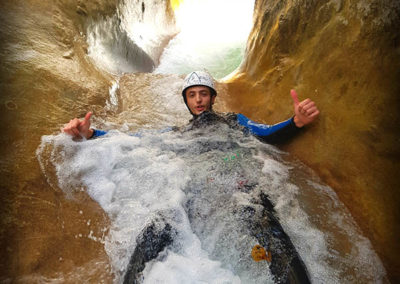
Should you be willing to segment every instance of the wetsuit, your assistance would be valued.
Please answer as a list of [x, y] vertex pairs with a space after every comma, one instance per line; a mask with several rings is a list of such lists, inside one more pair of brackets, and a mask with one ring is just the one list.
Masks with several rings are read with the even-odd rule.
[[272, 125], [267, 125], [258, 123], [251, 120], [245, 116], [241, 114], [236, 115], [238, 123], [248, 130], [252, 134], [261, 140], [267, 143], [272, 144], [280, 144], [286, 142], [298, 133], [301, 129], [296, 126], [294, 122], [294, 118], [293, 117], [289, 119], [279, 123]]
[[[250, 133], [266, 143], [273, 144], [280, 144], [285, 142], [298, 133], [301, 128], [298, 128], [293, 121], [293, 117], [289, 119], [274, 125], [267, 125], [258, 123], [251, 120], [242, 114], [235, 114], [231, 113], [225, 114], [218, 114], [214, 112], [204, 112], [198, 116], [193, 118], [185, 129], [190, 130], [194, 125], [207, 124], [217, 121], [224, 122], [235, 128], [238, 126], [242, 128], [245, 133]], [[92, 138], [99, 137], [107, 134], [107, 131], [94, 129], [94, 132]], [[170, 127], [161, 131], [162, 132], [172, 131], [177, 128]]]

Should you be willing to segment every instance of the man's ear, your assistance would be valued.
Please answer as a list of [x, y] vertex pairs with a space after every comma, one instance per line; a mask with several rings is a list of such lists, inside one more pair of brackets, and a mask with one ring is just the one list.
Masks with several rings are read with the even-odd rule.
[[215, 103], [216, 95], [213, 95], [211, 98], [211, 104], [213, 105]]

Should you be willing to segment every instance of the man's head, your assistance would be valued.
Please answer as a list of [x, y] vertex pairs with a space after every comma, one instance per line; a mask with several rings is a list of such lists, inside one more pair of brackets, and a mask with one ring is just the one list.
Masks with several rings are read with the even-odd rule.
[[183, 84], [182, 93], [185, 103], [192, 115], [197, 116], [203, 112], [212, 110], [212, 105], [214, 104], [217, 93], [214, 87], [214, 81], [212, 77], [207, 73], [202, 71], [195, 71], [187, 75], [185, 79]]

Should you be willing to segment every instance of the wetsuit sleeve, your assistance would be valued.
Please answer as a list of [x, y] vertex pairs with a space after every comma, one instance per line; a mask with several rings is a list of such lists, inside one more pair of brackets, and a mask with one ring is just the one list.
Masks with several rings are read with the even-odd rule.
[[241, 114], [237, 114], [237, 119], [238, 123], [246, 128], [254, 135], [263, 141], [270, 144], [280, 144], [286, 142], [299, 132], [300, 132], [301, 128], [296, 127], [294, 122], [293, 117], [285, 121], [278, 123], [274, 125], [268, 125], [257, 123], [251, 120], [245, 116]]
[[108, 133], [109, 132], [101, 130], [93, 129], [94, 130], [93, 134], [91, 138], [94, 138], [102, 136]]

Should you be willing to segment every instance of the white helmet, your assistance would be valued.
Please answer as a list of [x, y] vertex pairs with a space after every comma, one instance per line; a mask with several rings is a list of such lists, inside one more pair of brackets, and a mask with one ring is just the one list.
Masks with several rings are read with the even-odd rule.
[[202, 71], [195, 71], [190, 73], [185, 77], [183, 86], [182, 90], [182, 94], [184, 98], [186, 104], [185, 90], [193, 86], [205, 86], [210, 88], [211, 89], [211, 93], [212, 95], [216, 95], [217, 93], [214, 86], [214, 81], [212, 77], [206, 72]]

